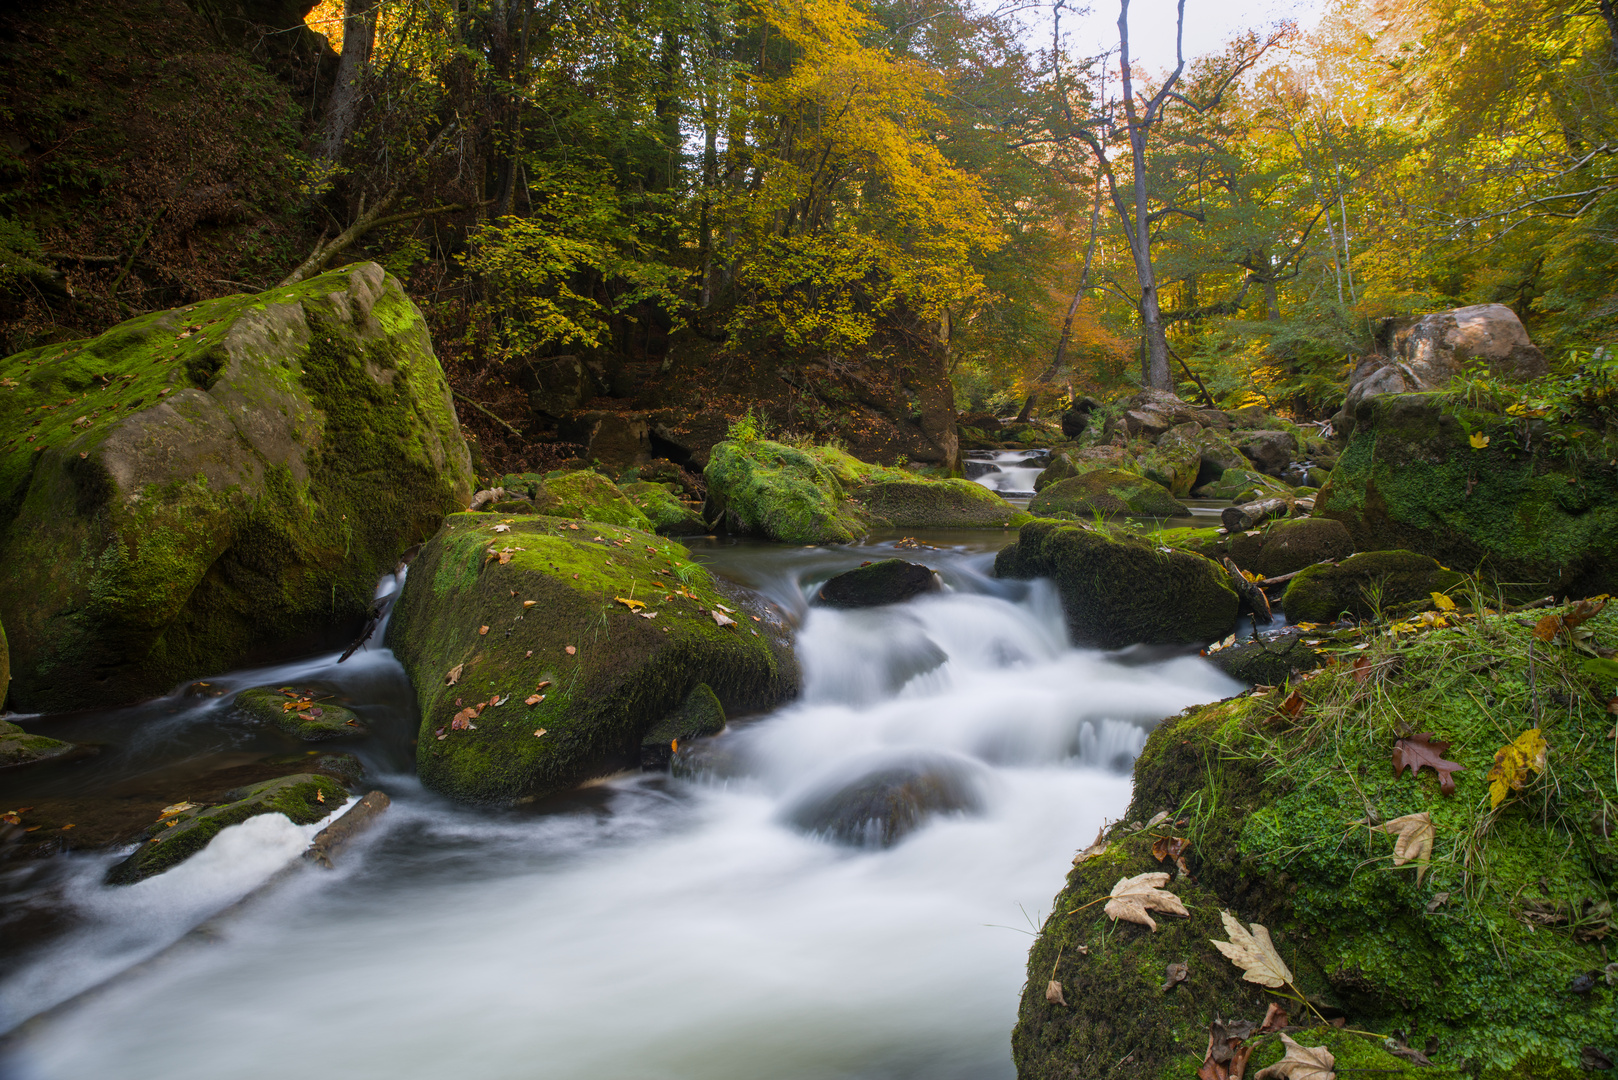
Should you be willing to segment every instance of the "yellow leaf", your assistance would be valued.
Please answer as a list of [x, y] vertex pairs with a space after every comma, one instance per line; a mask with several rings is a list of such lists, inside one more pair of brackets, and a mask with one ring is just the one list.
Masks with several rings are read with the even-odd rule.
[[1480, 432], [1473, 432], [1470, 437], [1470, 444], [1475, 449], [1482, 449], [1487, 447], [1490, 442], [1490, 437]]
[[1443, 593], [1439, 592], [1434, 592], [1430, 594], [1433, 604], [1438, 610], [1446, 612], [1456, 610], [1456, 604], [1450, 597]]
[[629, 610], [634, 611], [646, 607], [645, 602], [621, 597], [614, 597], [615, 601], [626, 606]]
[[1496, 808], [1515, 791], [1523, 790], [1533, 773], [1543, 772], [1548, 746], [1539, 728], [1532, 728], [1523, 733], [1511, 743], [1497, 751], [1494, 764], [1487, 776], [1490, 786], [1491, 809]]

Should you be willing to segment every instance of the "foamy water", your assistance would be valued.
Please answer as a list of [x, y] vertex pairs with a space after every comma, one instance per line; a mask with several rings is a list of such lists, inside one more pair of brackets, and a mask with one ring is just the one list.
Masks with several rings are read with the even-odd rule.
[[[10, 1062], [19, 1077], [280, 1078], [293, 1069], [351, 1078], [984, 1078], [1013, 1076], [1008, 1046], [1030, 937], [1064, 878], [1072, 854], [1129, 801], [1128, 766], [1154, 721], [1237, 688], [1196, 657], [1133, 667], [1067, 646], [1059, 609], [1049, 587], [989, 583], [983, 555], [926, 552], [918, 558], [945, 570], [947, 592], [894, 608], [849, 612], [808, 609], [797, 637], [805, 694], [796, 703], [749, 724], [736, 724], [706, 749], [721, 765], [696, 778], [623, 776], [543, 812], [460, 808], [420, 791], [406, 776], [386, 784], [396, 797], [384, 824], [332, 873], [306, 873], [231, 924], [222, 942], [140, 976], [33, 1033]], [[89, 921], [38, 962], [0, 983], [0, 1004], [13, 1021], [172, 938], [205, 914], [253, 887], [314, 830], [258, 818], [227, 832], [190, 864], [129, 890], [104, 888], [94, 859], [68, 888]], [[943, 814], [889, 848], [851, 848], [802, 834], [784, 820], [803, 792], [857, 779], [893, 761], [962, 761], [979, 795], [979, 811]], [[800, 599], [825, 560], [859, 562], [862, 553], [781, 555]]]

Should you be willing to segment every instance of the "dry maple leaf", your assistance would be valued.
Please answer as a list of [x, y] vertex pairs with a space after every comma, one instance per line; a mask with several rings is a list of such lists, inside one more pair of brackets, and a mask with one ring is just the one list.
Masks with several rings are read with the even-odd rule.
[[1103, 825], [1098, 831], [1097, 839], [1090, 846], [1075, 854], [1072, 864], [1076, 866], [1089, 859], [1103, 854], [1109, 845], [1105, 837], [1105, 826]]
[[1363, 684], [1370, 678], [1373, 672], [1373, 665], [1367, 657], [1361, 656], [1355, 659], [1352, 668], [1353, 675], [1357, 683]]
[[1301, 1046], [1285, 1034], [1280, 1035], [1286, 1051], [1285, 1056], [1279, 1061], [1256, 1074], [1256, 1080], [1335, 1080], [1335, 1058], [1324, 1046], [1309, 1048]]
[[716, 610], [709, 613], [714, 621], [719, 627], [734, 626], [736, 621]]
[[1166, 964], [1165, 975], [1165, 980], [1160, 989], [1166, 992], [1180, 983], [1188, 980], [1189, 974], [1189, 968], [1187, 963], [1180, 962]]
[[1210, 1023], [1208, 1045], [1204, 1061], [1195, 1075], [1200, 1080], [1242, 1080], [1253, 1048], [1245, 1043], [1245, 1039], [1252, 1033], [1253, 1025], [1246, 1021], [1224, 1021], [1216, 1019]]
[[1279, 988], [1292, 982], [1293, 975], [1276, 949], [1267, 928], [1257, 923], [1251, 924], [1251, 932], [1243, 927], [1229, 911], [1221, 911], [1222, 922], [1231, 941], [1210, 941], [1216, 948], [1244, 972], [1243, 979], [1266, 987]]
[[1057, 1004], [1067, 1007], [1067, 1003], [1064, 998], [1062, 986], [1060, 982], [1055, 979], [1048, 981], [1045, 997], [1048, 1003]]
[[1446, 741], [1434, 741], [1431, 732], [1422, 732], [1397, 740], [1392, 753], [1392, 762], [1396, 779], [1407, 767], [1415, 775], [1424, 767], [1432, 768], [1439, 776], [1440, 790], [1443, 795], [1454, 796], [1455, 786], [1451, 773], [1464, 770], [1464, 766], [1454, 762], [1445, 760], [1442, 756], [1451, 744]]
[[544, 695], [534, 694], [525, 699], [525, 704], [529, 706], [534, 706], [544, 700]]
[[1515, 791], [1521, 791], [1534, 773], [1542, 772], [1545, 766], [1548, 744], [1537, 727], [1523, 732], [1516, 740], [1496, 752], [1493, 766], [1487, 776], [1490, 786], [1490, 809], [1496, 808]]
[[1115, 921], [1119, 919], [1145, 925], [1155, 933], [1156, 923], [1148, 913], [1148, 909], [1190, 917], [1189, 913], [1177, 896], [1160, 888], [1169, 881], [1169, 874], [1162, 872], [1148, 872], [1129, 878], [1120, 878], [1113, 888], [1103, 912]]
[[1449, 596], [1441, 592], [1431, 592], [1430, 596], [1433, 603], [1438, 610], [1447, 612], [1456, 610], [1456, 604]]
[[464, 663], [455, 665], [446, 675], [446, 685], [455, 685], [461, 677], [465, 665]]
[[1428, 812], [1402, 816], [1371, 827], [1371, 831], [1387, 833], [1396, 837], [1393, 859], [1393, 866], [1399, 867], [1411, 862], [1417, 862], [1417, 885], [1428, 868], [1435, 839], [1435, 829]]
[[478, 710], [472, 707], [468, 707], [461, 710], [454, 715], [449, 726], [451, 730], [460, 730], [475, 729], [470, 720], [478, 715]]
[[614, 597], [615, 602], [623, 605], [631, 611], [636, 611], [647, 606], [645, 602], [622, 597]]
[[1178, 837], [1158, 837], [1154, 842], [1151, 849], [1154, 858], [1161, 862], [1172, 860], [1182, 876], [1190, 876], [1190, 872], [1184, 858], [1185, 853], [1190, 849], [1190, 840]]

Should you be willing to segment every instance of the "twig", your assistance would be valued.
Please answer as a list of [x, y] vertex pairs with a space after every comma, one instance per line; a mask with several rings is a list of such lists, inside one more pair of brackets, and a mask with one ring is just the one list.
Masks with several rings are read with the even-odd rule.
[[460, 391], [452, 389], [452, 394], [473, 407], [520, 439], [523, 437], [520, 431], [499, 417], [487, 408], [464, 395]]

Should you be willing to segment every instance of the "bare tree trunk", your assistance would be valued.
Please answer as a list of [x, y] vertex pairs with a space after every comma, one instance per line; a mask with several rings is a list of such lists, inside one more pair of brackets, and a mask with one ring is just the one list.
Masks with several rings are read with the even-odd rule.
[[343, 42], [336, 79], [328, 104], [322, 154], [327, 160], [337, 160], [345, 141], [352, 132], [359, 114], [361, 88], [373, 46], [380, 0], [344, 0]]

